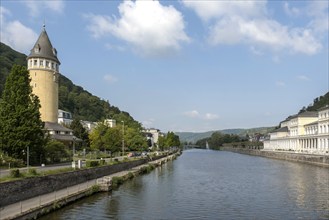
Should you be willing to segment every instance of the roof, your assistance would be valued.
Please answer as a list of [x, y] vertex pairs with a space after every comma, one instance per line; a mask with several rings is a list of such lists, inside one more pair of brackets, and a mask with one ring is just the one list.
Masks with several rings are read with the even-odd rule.
[[289, 132], [288, 127], [284, 126], [286, 127], [282, 127], [277, 129], [270, 133], [281, 132], [288, 132], [288, 130]]
[[49, 136], [53, 139], [61, 141], [69, 141], [82, 142], [82, 139], [80, 139], [72, 135], [62, 135], [56, 134], [52, 134]]
[[312, 111], [306, 111], [292, 116], [290, 116], [286, 119], [291, 119], [301, 117], [318, 117], [318, 112]]
[[60, 64], [60, 62], [57, 57], [57, 52], [55, 48], [52, 45], [50, 41], [47, 33], [44, 26], [42, 31], [39, 37], [34, 46], [31, 50], [31, 52], [27, 59], [32, 58], [46, 58], [54, 61]]
[[65, 131], [71, 132], [72, 130], [61, 125], [57, 123], [51, 122], [45, 122], [45, 126], [44, 126], [46, 130], [62, 131], [67, 132]]
[[325, 105], [327, 106], [322, 107], [319, 109], [317, 110], [319, 111], [323, 111], [324, 110], [329, 109], [329, 105]]

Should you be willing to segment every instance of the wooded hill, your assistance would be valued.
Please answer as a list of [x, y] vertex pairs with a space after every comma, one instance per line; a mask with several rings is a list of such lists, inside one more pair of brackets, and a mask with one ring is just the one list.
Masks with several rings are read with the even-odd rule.
[[[71, 112], [75, 118], [78, 118], [82, 120], [93, 121], [100, 121], [106, 118], [109, 118], [117, 120], [117, 122], [125, 121], [128, 126], [137, 127], [141, 127], [141, 124], [133, 119], [127, 112], [122, 111], [117, 107], [113, 106], [107, 101], [103, 100], [98, 97], [93, 95], [89, 92], [85, 90], [81, 87], [74, 84], [73, 82], [63, 75], [61, 75], [59, 79], [59, 109]], [[21, 65], [26, 67], [27, 63], [26, 60], [27, 56], [14, 50], [1, 42], [0, 49], [0, 98], [1, 98], [5, 83], [6, 79], [12, 68], [13, 64]]]

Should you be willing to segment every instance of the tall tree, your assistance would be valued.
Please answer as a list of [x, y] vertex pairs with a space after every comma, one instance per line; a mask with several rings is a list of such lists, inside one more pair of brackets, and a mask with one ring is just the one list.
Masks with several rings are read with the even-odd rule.
[[46, 140], [43, 129], [44, 125], [40, 118], [40, 113], [39, 111], [40, 105], [38, 97], [32, 94], [32, 89], [30, 83], [29, 73], [25, 67], [14, 65], [7, 79], [0, 103], [0, 150], [6, 153], [10, 156], [18, 159], [22, 159], [26, 161], [26, 156], [27, 148], [29, 148], [29, 153], [30, 163], [33, 164], [40, 162]]
[[86, 129], [83, 127], [78, 118], [75, 118], [70, 125], [70, 129], [74, 130], [73, 131], [73, 135], [77, 137], [78, 138], [83, 140], [83, 145], [89, 147], [90, 143], [89, 139], [89, 135]]
[[112, 153], [118, 152], [121, 150], [122, 138], [122, 133], [120, 127], [115, 127], [111, 128], [101, 123], [99, 123], [97, 127], [90, 133], [91, 149], [96, 150], [104, 151], [105, 150], [110, 151], [112, 155]]

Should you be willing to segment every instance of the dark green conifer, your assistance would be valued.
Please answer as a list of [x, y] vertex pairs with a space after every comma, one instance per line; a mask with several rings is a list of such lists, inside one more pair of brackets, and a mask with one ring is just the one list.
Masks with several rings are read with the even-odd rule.
[[43, 129], [44, 125], [40, 117], [40, 111], [39, 113], [40, 103], [38, 97], [32, 94], [32, 89], [30, 83], [29, 73], [26, 68], [18, 65], [14, 65], [6, 80], [5, 88], [4, 88], [0, 102], [0, 150], [14, 158], [26, 160], [27, 147], [29, 147], [29, 158], [31, 164], [39, 163], [43, 154], [43, 150], [46, 140]]

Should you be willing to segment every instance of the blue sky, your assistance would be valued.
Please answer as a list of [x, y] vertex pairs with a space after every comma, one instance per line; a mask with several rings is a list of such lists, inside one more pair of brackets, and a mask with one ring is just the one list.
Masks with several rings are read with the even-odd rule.
[[93, 94], [128, 112], [146, 127], [154, 127], [164, 131], [205, 131], [232, 128], [247, 128], [267, 126], [274, 126], [291, 114], [295, 114], [304, 106], [312, 103], [313, 99], [328, 92], [328, 1], [190, 1], [184, 0], [172, 1], [17, 1], [1, 0], [1, 41], [23, 53], [28, 54], [41, 31], [44, 21], [49, 36], [61, 62], [60, 72]]

